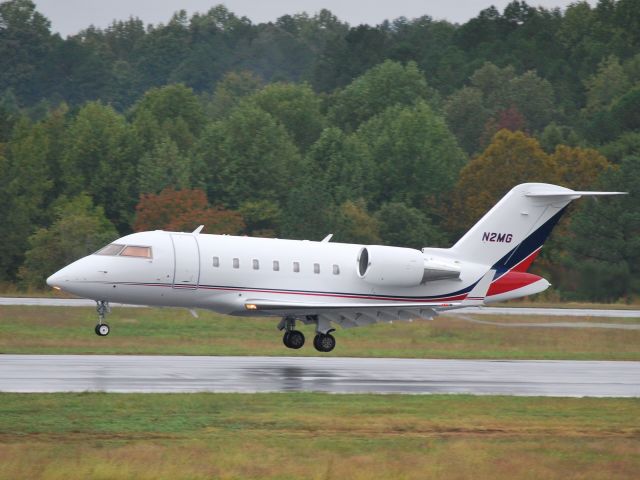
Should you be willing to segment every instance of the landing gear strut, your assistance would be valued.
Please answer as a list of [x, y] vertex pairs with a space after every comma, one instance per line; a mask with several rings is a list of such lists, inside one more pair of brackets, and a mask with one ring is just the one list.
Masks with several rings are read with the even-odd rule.
[[298, 349], [302, 347], [305, 342], [305, 338], [303, 333], [299, 331], [295, 330], [295, 317], [286, 317], [280, 322], [279, 329], [281, 330], [285, 330], [283, 337], [283, 342], [286, 347], [293, 349]]
[[108, 324], [104, 323], [105, 316], [111, 311], [108, 301], [96, 301], [97, 305], [96, 309], [98, 314], [98, 323], [95, 328], [95, 333], [99, 336], [106, 336], [110, 333], [110, 328]]

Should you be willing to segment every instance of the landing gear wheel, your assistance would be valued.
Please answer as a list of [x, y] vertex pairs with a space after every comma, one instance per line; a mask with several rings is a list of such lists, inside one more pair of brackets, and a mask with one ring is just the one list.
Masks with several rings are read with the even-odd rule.
[[109, 334], [110, 330], [109, 326], [105, 323], [103, 323], [106, 316], [111, 310], [108, 302], [103, 300], [96, 300], [97, 307], [96, 308], [98, 315], [98, 323], [94, 329], [95, 333], [99, 336], [106, 336]]
[[314, 346], [318, 351], [327, 353], [331, 351], [335, 348], [336, 342], [335, 338], [330, 334], [326, 334], [318, 333], [314, 339]]
[[291, 330], [286, 332], [283, 337], [283, 343], [289, 348], [294, 349], [298, 349], [302, 347], [305, 342], [305, 338], [303, 333], [299, 331], [295, 330]]
[[95, 329], [95, 333], [99, 336], [106, 336], [108, 335], [110, 331], [110, 327], [105, 323], [101, 324], [96, 325]]

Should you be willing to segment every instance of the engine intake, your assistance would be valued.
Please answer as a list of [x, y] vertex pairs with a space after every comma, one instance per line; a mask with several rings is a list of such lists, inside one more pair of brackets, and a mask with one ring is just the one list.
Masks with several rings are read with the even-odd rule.
[[407, 287], [421, 285], [424, 273], [424, 256], [421, 251], [409, 248], [380, 246], [368, 246], [361, 249], [358, 256], [358, 276], [370, 284], [385, 286]]
[[368, 283], [381, 286], [406, 287], [416, 286], [433, 281], [455, 279], [460, 278], [460, 266], [453, 263], [449, 260], [431, 257], [427, 258], [423, 252], [414, 249], [398, 247], [378, 246], [367, 246], [360, 250], [357, 260], [357, 270], [358, 276]]

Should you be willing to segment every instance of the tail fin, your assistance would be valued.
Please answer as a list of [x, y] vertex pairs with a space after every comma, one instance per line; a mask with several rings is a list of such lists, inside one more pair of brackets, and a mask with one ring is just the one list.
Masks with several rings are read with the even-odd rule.
[[488, 266], [500, 272], [507, 270], [525, 271], [539, 251], [570, 202], [585, 195], [616, 195], [624, 192], [581, 192], [555, 185], [539, 183], [519, 184], [510, 191], [469, 230], [449, 251], [458, 258]]

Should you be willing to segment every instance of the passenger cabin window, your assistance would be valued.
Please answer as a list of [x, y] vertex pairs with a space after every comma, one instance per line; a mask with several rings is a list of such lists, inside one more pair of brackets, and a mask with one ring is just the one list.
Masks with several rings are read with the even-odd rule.
[[293, 262], [293, 272], [298, 273], [300, 272], [300, 263], [298, 262]]
[[253, 259], [252, 264], [254, 270], [258, 270], [259, 268], [259, 260], [257, 259]]
[[278, 271], [280, 270], [279, 261], [275, 260], [273, 262], [273, 271]]
[[239, 259], [237, 258], [233, 258], [233, 267], [234, 269], [238, 269], [239, 267]]
[[320, 265], [318, 263], [314, 263], [314, 272], [315, 274], [319, 274], [320, 272]]
[[213, 267], [219, 267], [220, 265], [219, 257], [215, 256], [213, 258]]
[[98, 251], [97, 250], [96, 255], [116, 256], [125, 248], [125, 245], [119, 244], [109, 244]]
[[335, 264], [333, 266], [333, 274], [335, 275], [339, 275], [340, 273], [340, 269], [339, 265]]

